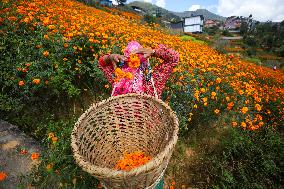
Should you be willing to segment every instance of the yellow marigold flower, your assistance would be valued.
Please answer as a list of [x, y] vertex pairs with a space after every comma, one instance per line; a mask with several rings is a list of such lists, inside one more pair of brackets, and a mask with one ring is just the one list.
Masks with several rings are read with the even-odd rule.
[[227, 102], [230, 101], [230, 97], [226, 97], [226, 100]]
[[217, 114], [221, 111], [219, 109], [215, 109], [214, 112], [216, 114]]
[[105, 88], [108, 89], [109, 87], [108, 83], [107, 85], [106, 83]]
[[221, 83], [222, 79], [221, 81], [221, 78], [218, 77], [216, 80], [216, 83], [219, 83], [217, 84]]
[[256, 103], [255, 108], [257, 111], [261, 111], [262, 108], [261, 107], [258, 103], [257, 105]]
[[248, 109], [247, 107], [243, 107], [241, 110], [242, 113], [245, 114], [247, 113]]
[[206, 97], [202, 98], [202, 99], [204, 103], [207, 102], [207, 97]]
[[40, 84], [41, 80], [39, 79], [33, 79], [32, 83], [36, 85]]
[[193, 104], [195, 105], [192, 107], [197, 108], [198, 107], [197, 104]]

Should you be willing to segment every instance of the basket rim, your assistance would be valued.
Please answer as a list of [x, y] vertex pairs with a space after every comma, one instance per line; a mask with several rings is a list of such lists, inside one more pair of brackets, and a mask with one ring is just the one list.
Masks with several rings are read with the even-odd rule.
[[[71, 135], [71, 145], [73, 153], [73, 156], [78, 165], [85, 171], [100, 178], [117, 178], [121, 177], [121, 178], [134, 176], [143, 173], [153, 170], [159, 166], [169, 153], [174, 147], [177, 142], [178, 138], [178, 129], [179, 131], [178, 123], [178, 119], [176, 115], [170, 107], [166, 103], [159, 99], [153, 96], [144, 94], [129, 93], [124, 95], [113, 96], [98, 103], [93, 104], [80, 116], [73, 129]], [[85, 117], [94, 109], [104, 104], [109, 102], [121, 98], [125, 97], [130, 97], [147, 98], [151, 100], [155, 101], [159, 103], [163, 106], [169, 111], [169, 115], [174, 121], [174, 126], [173, 137], [169, 140], [164, 149], [148, 162], [142, 166], [131, 169], [130, 171], [118, 170], [110, 168], [97, 166], [88, 161], [82, 156], [80, 154], [78, 148], [76, 144], [76, 139], [75, 134], [78, 128], [78, 126]]]

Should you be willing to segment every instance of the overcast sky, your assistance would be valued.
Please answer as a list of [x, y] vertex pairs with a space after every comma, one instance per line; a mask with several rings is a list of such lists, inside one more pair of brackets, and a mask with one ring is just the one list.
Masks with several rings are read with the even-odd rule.
[[[180, 12], [190, 10], [194, 11], [199, 8], [204, 8], [212, 12], [225, 17], [232, 16], [248, 16], [252, 14], [254, 19], [261, 21], [265, 21], [269, 20], [274, 21], [280, 21], [284, 20], [284, 0], [139, 0], [142, 1], [149, 2], [155, 4], [168, 10]], [[126, 2], [131, 2], [135, 0], [129, 0]]]

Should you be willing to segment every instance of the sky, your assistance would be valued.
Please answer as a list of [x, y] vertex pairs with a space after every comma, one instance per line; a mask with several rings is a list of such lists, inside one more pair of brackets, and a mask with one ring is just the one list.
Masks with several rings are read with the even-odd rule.
[[[225, 17], [234, 16], [246, 16], [248, 17], [251, 13], [255, 20], [262, 21], [280, 21], [284, 20], [284, 0], [138, 0], [143, 1], [158, 5], [159, 6], [171, 11], [181, 12], [190, 10], [193, 11], [200, 8], [204, 8], [214, 13]], [[128, 0], [127, 3], [134, 1], [135, 0]]]

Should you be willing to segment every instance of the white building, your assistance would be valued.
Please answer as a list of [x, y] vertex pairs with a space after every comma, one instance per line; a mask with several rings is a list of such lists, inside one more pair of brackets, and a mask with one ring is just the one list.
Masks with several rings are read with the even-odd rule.
[[197, 16], [185, 17], [184, 20], [184, 32], [188, 33], [201, 32], [199, 33], [203, 32], [204, 18], [202, 15], [195, 15]]

